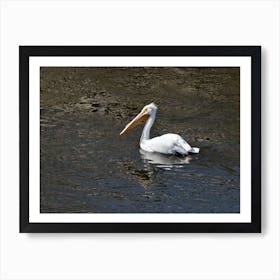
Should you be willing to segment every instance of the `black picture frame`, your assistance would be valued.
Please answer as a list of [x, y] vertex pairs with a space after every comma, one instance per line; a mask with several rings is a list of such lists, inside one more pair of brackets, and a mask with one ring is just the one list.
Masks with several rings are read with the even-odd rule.
[[[20, 233], [56, 233], [60, 232], [99, 233], [200, 233], [212, 232], [229, 233], [261, 233], [261, 46], [19, 46], [19, 92], [20, 102], [19, 106], [20, 124]], [[29, 95], [29, 58], [33, 56], [140, 56], [247, 56], [251, 57], [251, 223], [35, 223], [29, 222], [29, 113]]]

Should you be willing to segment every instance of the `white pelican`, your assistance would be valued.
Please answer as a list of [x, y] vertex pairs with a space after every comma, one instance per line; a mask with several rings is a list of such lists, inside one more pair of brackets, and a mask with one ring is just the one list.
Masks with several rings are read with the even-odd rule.
[[142, 121], [147, 120], [143, 130], [142, 135], [140, 141], [140, 146], [142, 150], [149, 152], [155, 152], [165, 154], [182, 155], [184, 156], [190, 153], [199, 153], [199, 148], [192, 147], [180, 136], [176, 134], [172, 134], [170, 133], [150, 139], [150, 130], [155, 120], [157, 110], [157, 106], [154, 103], [144, 106], [141, 112], [129, 123], [125, 127], [120, 133], [120, 136], [135, 126]]

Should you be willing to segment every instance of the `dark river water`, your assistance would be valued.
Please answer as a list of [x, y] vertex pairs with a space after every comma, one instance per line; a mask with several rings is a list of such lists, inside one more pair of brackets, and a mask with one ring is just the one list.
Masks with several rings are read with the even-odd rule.
[[[236, 213], [240, 211], [240, 190], [239, 107], [240, 103], [239, 82], [239, 68], [118, 68], [42, 67], [40, 76], [41, 98], [40, 104], [41, 126], [41, 148], [40, 161], [41, 175], [40, 208], [42, 213]], [[176, 133], [182, 136], [191, 146], [200, 147], [200, 153], [184, 158], [145, 153], [138, 149], [143, 124], [134, 128], [125, 135], [119, 136], [120, 132], [129, 121], [139, 113], [143, 106], [155, 101], [158, 107], [157, 117], [151, 131], [152, 137], [168, 133]]]

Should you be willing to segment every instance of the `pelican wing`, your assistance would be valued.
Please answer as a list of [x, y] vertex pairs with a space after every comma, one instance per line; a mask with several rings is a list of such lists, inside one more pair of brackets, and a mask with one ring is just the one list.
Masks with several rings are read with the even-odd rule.
[[151, 152], [155, 152], [167, 154], [174, 154], [178, 153], [184, 155], [188, 154], [192, 149], [190, 145], [180, 136], [176, 134], [167, 134], [147, 140], [142, 141], [140, 144], [141, 148], [146, 151]]

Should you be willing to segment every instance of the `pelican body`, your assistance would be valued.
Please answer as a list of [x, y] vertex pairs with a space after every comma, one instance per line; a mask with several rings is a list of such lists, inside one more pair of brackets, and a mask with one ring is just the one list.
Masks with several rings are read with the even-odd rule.
[[120, 133], [120, 135], [125, 133], [132, 128], [141, 122], [146, 120], [146, 121], [140, 140], [140, 148], [147, 152], [166, 154], [172, 155], [180, 155], [184, 156], [193, 153], [199, 153], [199, 148], [191, 147], [180, 135], [170, 133], [150, 139], [150, 131], [153, 124], [155, 120], [157, 110], [157, 106], [153, 103], [145, 106], [137, 116], [129, 123], [125, 127]]

